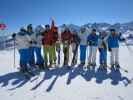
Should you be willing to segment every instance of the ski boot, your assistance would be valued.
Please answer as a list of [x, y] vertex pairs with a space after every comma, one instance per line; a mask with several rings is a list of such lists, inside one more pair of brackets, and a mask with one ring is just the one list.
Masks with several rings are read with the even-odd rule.
[[50, 65], [49, 63], [48, 68], [52, 68], [53, 66], [52, 65], [52, 61], [50, 61]]
[[93, 64], [89, 63], [88, 62], [87, 69], [91, 69], [91, 65]]
[[85, 61], [81, 61], [80, 65], [78, 66], [84, 66], [85, 65]]
[[36, 75], [32, 72], [27, 69], [29, 68], [20, 68], [20, 72], [24, 74], [25, 75], [35, 76]]
[[115, 64], [116, 71], [119, 71], [120, 67], [120, 65], [119, 64]]
[[44, 70], [44, 64], [38, 64], [38, 66], [40, 70]]
[[48, 63], [45, 63], [44, 68], [44, 70], [49, 70], [49, 68], [47, 64]]
[[112, 70], [110, 71], [115, 71], [115, 64], [112, 64], [110, 69]]
[[92, 70], [95, 70], [96, 64], [97, 63], [92, 63], [91, 66], [92, 66]]
[[65, 63], [64, 61], [64, 67], [70, 70], [71, 68], [66, 61]]
[[29, 70], [26, 68], [21, 68], [18, 70], [22, 73], [25, 73]]
[[107, 64], [104, 64], [103, 68], [105, 69], [103, 70], [107, 70]]
[[97, 69], [102, 70], [104, 69], [104, 64], [100, 64], [99, 68]]
[[107, 64], [104, 64], [104, 63], [100, 65], [102, 71], [107, 71]]
[[77, 64], [76, 60], [73, 60], [71, 66], [75, 66]]

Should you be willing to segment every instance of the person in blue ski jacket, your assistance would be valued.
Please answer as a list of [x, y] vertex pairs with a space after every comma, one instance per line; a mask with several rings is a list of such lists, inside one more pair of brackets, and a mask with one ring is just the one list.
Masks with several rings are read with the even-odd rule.
[[89, 46], [89, 55], [88, 62], [88, 66], [96, 66], [96, 56], [98, 45], [98, 39], [99, 37], [96, 33], [96, 29], [92, 29], [92, 30], [91, 34], [87, 37], [87, 41]]
[[110, 63], [112, 68], [117, 67], [115, 68], [120, 68], [119, 61], [119, 41], [122, 40], [121, 34], [116, 33], [115, 29], [110, 29], [110, 34], [108, 38], [108, 48], [111, 54], [111, 56], [110, 61], [111, 59]]

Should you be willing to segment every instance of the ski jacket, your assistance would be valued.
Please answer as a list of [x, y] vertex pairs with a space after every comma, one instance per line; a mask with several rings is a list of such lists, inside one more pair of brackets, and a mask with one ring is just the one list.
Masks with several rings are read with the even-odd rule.
[[54, 40], [53, 36], [54, 38], [53, 33], [51, 30], [47, 30], [43, 32], [43, 36], [42, 41], [43, 45], [53, 45], [55, 43]]
[[29, 36], [28, 34], [27, 36], [27, 32], [18, 32], [20, 33], [16, 34], [15, 41], [16, 44], [18, 49], [24, 49], [29, 48], [31, 44], [30, 45], [31, 39]]
[[119, 41], [122, 39], [119, 37], [122, 37], [118, 34], [114, 35], [114, 37], [111, 33], [110, 36], [108, 38], [108, 47], [111, 48], [118, 48], [119, 46]]
[[80, 40], [81, 41], [79, 36], [77, 35], [79, 34], [72, 34], [72, 43], [79, 44], [80, 44]]
[[44, 28], [40, 25], [36, 27], [35, 32], [33, 44], [34, 42], [35, 46], [35, 47], [39, 47], [39, 49], [42, 45], [42, 41], [43, 37], [42, 35], [44, 31]]
[[42, 41], [43, 37], [41, 32], [35, 34], [35, 38], [34, 42], [33, 42], [35, 47], [41, 47], [42, 45]]
[[58, 39], [58, 27], [55, 26], [54, 21], [53, 19], [52, 22], [50, 30], [44, 32], [44, 37], [43, 35], [42, 43], [45, 45], [51, 45], [55, 44]]
[[89, 46], [98, 46], [98, 40], [99, 36], [96, 34], [91, 34], [87, 37], [87, 41], [89, 44]]
[[55, 24], [54, 20], [52, 20], [51, 27], [51, 31], [53, 34], [53, 40], [54, 42], [58, 41], [58, 36], [59, 38], [58, 33], [58, 27], [55, 26]]
[[100, 35], [98, 41], [98, 47], [101, 48], [107, 48], [108, 47], [108, 43], [107, 40], [109, 35], [108, 34], [104, 36]]
[[54, 42], [58, 41], [58, 28], [56, 27], [51, 27], [51, 31], [53, 35], [53, 42], [56, 43]]
[[27, 33], [31, 39], [32, 42], [30, 46], [33, 47], [37, 46], [36, 45], [35, 40], [36, 42], [36, 33], [34, 32], [27, 32]]
[[87, 31], [83, 33], [79, 32], [78, 37], [79, 35], [80, 41], [80, 45], [87, 45], [87, 40], [88, 32]]
[[72, 33], [70, 31], [66, 31], [65, 29], [65, 31], [61, 33], [61, 40], [64, 44], [66, 41], [69, 45], [71, 43], [72, 39]]

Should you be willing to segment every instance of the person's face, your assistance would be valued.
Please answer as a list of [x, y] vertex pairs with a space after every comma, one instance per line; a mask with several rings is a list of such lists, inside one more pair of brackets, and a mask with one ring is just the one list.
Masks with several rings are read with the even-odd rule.
[[47, 31], [51, 29], [50, 28], [48, 25], [46, 28]]
[[64, 31], [69, 32], [69, 29], [67, 28], [64, 29], [66, 30]]
[[106, 36], [106, 32], [103, 32], [102, 35], [105, 36]]
[[73, 34], [77, 34], [77, 31], [73, 31]]
[[84, 33], [85, 32], [85, 28], [82, 28], [81, 31], [81, 33]]
[[26, 30], [24, 29], [20, 29], [21, 32], [26, 32]]
[[114, 31], [111, 32], [113, 36], [114, 35], [117, 33]]
[[28, 30], [28, 32], [32, 32], [32, 28], [28, 28], [27, 32]]
[[92, 34], [96, 34], [96, 31], [92, 31]]

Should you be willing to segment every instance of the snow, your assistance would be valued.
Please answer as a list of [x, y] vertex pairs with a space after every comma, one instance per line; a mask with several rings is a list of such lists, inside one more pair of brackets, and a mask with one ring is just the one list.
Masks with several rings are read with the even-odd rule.
[[[127, 81], [129, 80], [133, 80], [133, 66], [132, 68], [133, 63], [132, 58], [133, 60], [133, 52], [129, 50], [129, 48], [133, 50], [133, 46], [130, 46], [127, 48], [123, 43], [120, 47], [120, 62], [121, 66], [129, 71], [129, 73], [126, 73], [121, 70], [121, 75], [119, 72], [115, 73], [111, 73], [109, 69], [107, 73], [99, 74], [102, 72], [96, 72], [83, 69], [79, 67], [76, 67], [72, 70], [68, 70], [67, 71], [65, 67], [60, 67], [56, 69], [53, 69], [49, 71], [42, 72], [28, 81], [24, 79], [22, 75], [17, 72], [18, 63], [19, 57], [18, 53], [16, 51], [16, 66], [14, 69], [13, 64], [13, 50], [10, 50], [0, 51], [0, 94], [1, 100], [43, 100], [41, 99], [50, 100], [132, 100], [133, 96], [132, 94], [133, 92], [133, 84]], [[109, 58], [109, 53], [108, 56], [108, 64], [110, 59]], [[97, 63], [98, 61], [99, 56], [97, 57]], [[98, 53], [97, 56], [99, 55]]]

